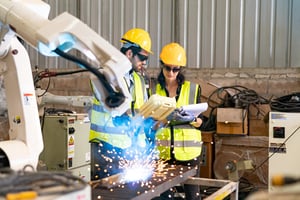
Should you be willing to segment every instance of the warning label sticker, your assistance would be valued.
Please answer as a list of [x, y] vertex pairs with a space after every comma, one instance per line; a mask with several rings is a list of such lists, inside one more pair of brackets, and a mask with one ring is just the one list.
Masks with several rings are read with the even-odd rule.
[[69, 136], [68, 141], [68, 158], [74, 158], [75, 154], [75, 142], [74, 135], [70, 135], [72, 136]]

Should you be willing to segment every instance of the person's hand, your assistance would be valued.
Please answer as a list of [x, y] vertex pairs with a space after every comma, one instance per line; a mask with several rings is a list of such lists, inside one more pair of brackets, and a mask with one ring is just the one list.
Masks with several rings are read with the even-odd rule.
[[192, 114], [183, 110], [184, 109], [175, 109], [167, 118], [167, 120], [172, 122], [187, 123], [193, 122], [195, 120], [195, 116]]
[[122, 114], [124, 115], [114, 117], [113, 116], [112, 121], [114, 125], [114, 126], [121, 127], [119, 126], [130, 127], [131, 123], [131, 119], [130, 116], [126, 115], [128, 114]]

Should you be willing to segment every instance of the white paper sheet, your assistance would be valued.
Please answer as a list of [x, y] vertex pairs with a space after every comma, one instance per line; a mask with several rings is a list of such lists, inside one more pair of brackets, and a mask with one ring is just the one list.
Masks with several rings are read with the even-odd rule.
[[182, 108], [183, 110], [188, 112], [192, 114], [196, 117], [203, 112], [205, 112], [207, 110], [208, 106], [209, 105], [205, 102], [206, 103], [192, 104], [184, 106], [182, 106]]

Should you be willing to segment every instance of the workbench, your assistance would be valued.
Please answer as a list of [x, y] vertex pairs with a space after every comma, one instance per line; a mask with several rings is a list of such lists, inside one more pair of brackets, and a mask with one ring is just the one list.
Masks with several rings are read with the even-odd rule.
[[117, 185], [114, 187], [109, 188], [105, 187], [101, 187], [101, 185], [97, 186], [98, 187], [92, 189], [92, 199], [111, 200], [145, 200], [151, 199], [158, 196], [162, 193], [177, 185], [182, 183], [189, 179], [189, 177], [196, 175], [196, 170], [197, 169], [185, 166], [177, 165], [176, 168], [172, 167], [166, 167], [168, 170], [163, 177], [153, 177], [146, 182], [149, 184], [135, 183], [128, 183], [121, 185]]

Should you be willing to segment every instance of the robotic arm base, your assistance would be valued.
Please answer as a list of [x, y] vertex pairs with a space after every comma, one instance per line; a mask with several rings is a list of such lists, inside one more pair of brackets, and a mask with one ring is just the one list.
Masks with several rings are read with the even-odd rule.
[[32, 154], [30, 154], [29, 149], [22, 141], [15, 140], [12, 140], [8, 141], [1, 141], [0, 144], [0, 167], [8, 167], [13, 170], [22, 170], [26, 165], [30, 165], [36, 168], [37, 164], [38, 163], [34, 163], [34, 160], [38, 160], [33, 158], [32, 159]]

